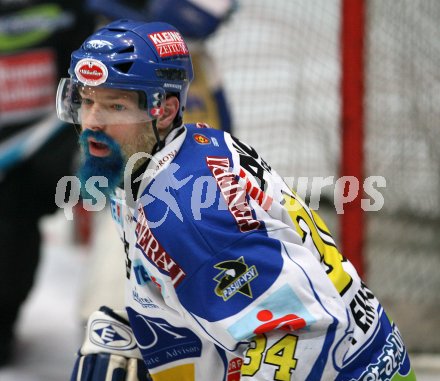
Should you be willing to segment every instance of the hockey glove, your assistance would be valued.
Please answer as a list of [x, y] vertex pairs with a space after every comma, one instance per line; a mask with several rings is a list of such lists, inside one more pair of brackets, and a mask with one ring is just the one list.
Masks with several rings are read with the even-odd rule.
[[78, 357], [75, 364], [70, 381], [151, 381], [150, 376], [145, 366], [140, 352], [136, 342], [125, 312], [118, 311], [118, 313], [107, 307], [101, 307], [99, 311], [94, 312], [90, 317], [87, 324], [85, 339], [78, 353]]

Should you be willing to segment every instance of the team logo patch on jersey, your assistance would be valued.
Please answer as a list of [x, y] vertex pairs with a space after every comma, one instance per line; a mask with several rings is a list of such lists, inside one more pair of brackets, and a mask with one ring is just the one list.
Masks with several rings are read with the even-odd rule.
[[149, 39], [153, 42], [155, 48], [160, 57], [185, 56], [189, 54], [188, 49], [180, 33], [176, 31], [171, 30], [148, 34]]
[[213, 267], [222, 271], [213, 279], [218, 283], [215, 289], [215, 293], [225, 301], [229, 299], [237, 293], [240, 293], [250, 298], [253, 297], [250, 285], [250, 282], [259, 275], [255, 266], [248, 267], [248, 265], [244, 262], [244, 258], [242, 256], [237, 260], [232, 260], [220, 262]]
[[210, 139], [205, 136], [197, 133], [193, 135], [194, 140], [199, 144], [206, 145], [206, 144], [210, 144]]
[[94, 59], [81, 59], [76, 65], [74, 71], [79, 81], [87, 85], [92, 86], [97, 86], [103, 83], [107, 80], [108, 76], [108, 72], [107, 68], [101, 61]]

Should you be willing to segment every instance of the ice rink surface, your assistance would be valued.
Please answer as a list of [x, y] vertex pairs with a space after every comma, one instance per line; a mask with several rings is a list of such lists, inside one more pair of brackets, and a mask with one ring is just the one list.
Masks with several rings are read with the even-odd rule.
[[[62, 381], [70, 379], [70, 374], [75, 358], [75, 354], [82, 340], [83, 326], [78, 311], [81, 280], [87, 261], [87, 255], [84, 249], [66, 243], [70, 242], [69, 231], [63, 216], [59, 214], [46, 220], [43, 225], [45, 240], [40, 267], [37, 276], [35, 286], [27, 301], [23, 306], [17, 328], [18, 338], [15, 361], [11, 366], [0, 368], [0, 381]], [[416, 371], [418, 381], [440, 381], [440, 356], [427, 355], [412, 356], [413, 365]]]

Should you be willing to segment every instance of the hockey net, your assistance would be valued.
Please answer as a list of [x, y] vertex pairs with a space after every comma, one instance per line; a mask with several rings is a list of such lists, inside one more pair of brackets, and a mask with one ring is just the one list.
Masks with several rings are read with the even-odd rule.
[[[365, 0], [364, 69], [364, 176], [382, 176], [386, 181], [386, 187], [379, 190], [385, 200], [380, 211], [364, 212], [363, 251], [367, 282], [399, 325], [412, 351], [440, 351], [440, 337], [434, 334], [440, 302], [439, 250], [440, 236], [436, 231], [440, 226], [440, 129], [438, 124], [440, 84], [439, 78], [440, 42], [440, 3], [436, 0]], [[341, 0], [279, 0], [271, 2], [264, 0], [241, 0], [237, 10], [226, 24], [210, 40], [208, 45], [218, 64], [231, 108], [236, 135], [256, 148], [275, 169], [295, 186], [311, 189], [313, 178], [339, 178], [341, 162], [341, 56], [340, 52]], [[337, 240], [347, 232], [339, 231], [338, 215], [333, 205], [335, 186], [323, 187], [319, 211], [327, 221]]]

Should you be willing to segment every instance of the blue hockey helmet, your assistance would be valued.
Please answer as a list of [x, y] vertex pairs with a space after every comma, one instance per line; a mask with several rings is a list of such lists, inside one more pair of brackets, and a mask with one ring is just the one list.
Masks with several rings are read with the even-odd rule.
[[57, 95], [57, 111], [60, 119], [73, 123], [80, 123], [77, 111], [80, 107], [78, 93], [74, 90], [76, 86], [102, 87], [126, 90], [133, 90], [145, 94], [145, 106], [151, 119], [157, 118], [163, 110], [163, 100], [167, 93], [172, 93], [178, 96], [180, 104], [178, 116], [182, 117], [185, 106], [189, 85], [193, 77], [192, 63], [187, 46], [179, 31], [172, 25], [161, 22], [153, 22], [149, 23], [126, 20], [117, 20], [100, 29], [86, 39], [80, 48], [72, 53], [69, 71], [70, 77], [61, 80]]

